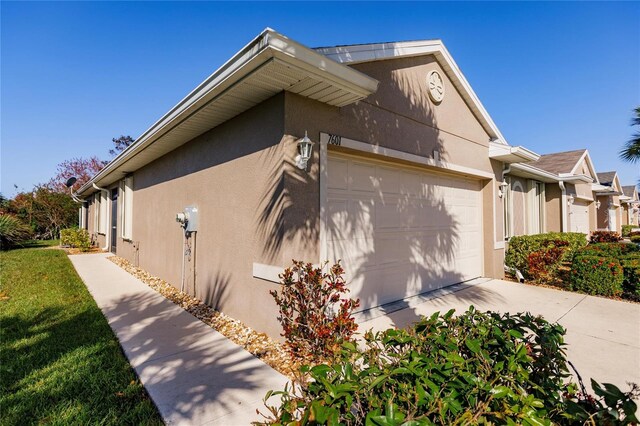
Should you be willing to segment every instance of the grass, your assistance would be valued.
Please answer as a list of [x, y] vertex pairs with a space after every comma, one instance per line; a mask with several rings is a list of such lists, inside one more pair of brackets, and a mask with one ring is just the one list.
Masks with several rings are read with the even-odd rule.
[[34, 244], [35, 248], [16, 249], [0, 253], [0, 425], [53, 424], [98, 424], [102, 425], [141, 424], [162, 424], [160, 416], [127, 361], [109, 325], [62, 250], [37, 248], [47, 245]]

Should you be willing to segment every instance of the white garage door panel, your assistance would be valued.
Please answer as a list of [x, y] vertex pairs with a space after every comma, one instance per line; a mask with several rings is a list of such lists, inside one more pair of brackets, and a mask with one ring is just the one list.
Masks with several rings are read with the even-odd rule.
[[571, 207], [571, 232], [578, 232], [588, 234], [589, 232], [589, 217], [588, 204], [585, 202], [579, 200], [575, 200]]
[[482, 218], [479, 182], [429, 173], [392, 165], [330, 154], [328, 164], [327, 195], [327, 253], [331, 261], [342, 259], [353, 296], [360, 298], [362, 310], [462, 281], [482, 276]]

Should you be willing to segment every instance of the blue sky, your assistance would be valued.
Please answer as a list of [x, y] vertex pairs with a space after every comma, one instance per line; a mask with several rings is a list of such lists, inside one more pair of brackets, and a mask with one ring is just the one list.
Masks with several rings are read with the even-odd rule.
[[1, 2], [1, 28], [1, 191], [6, 197], [15, 194], [14, 183], [20, 189], [30, 189], [35, 183], [47, 181], [55, 172], [56, 164], [71, 157], [96, 155], [107, 159], [112, 138], [127, 133], [135, 138], [266, 26], [311, 47], [328, 45], [441, 38], [508, 141], [543, 153], [588, 147], [599, 171], [618, 170], [624, 184], [638, 181], [640, 166], [620, 162], [616, 154], [631, 134], [631, 109], [640, 104], [640, 3], [462, 3], [304, 3], [106, 2]]

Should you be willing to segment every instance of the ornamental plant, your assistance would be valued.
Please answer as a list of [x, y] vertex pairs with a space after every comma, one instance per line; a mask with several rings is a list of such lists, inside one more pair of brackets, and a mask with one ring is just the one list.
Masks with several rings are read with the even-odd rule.
[[552, 281], [559, 266], [560, 266], [562, 258], [569, 245], [568, 241], [554, 240], [549, 246], [533, 252], [528, 255], [528, 266], [527, 270], [528, 274], [534, 281], [541, 282], [547, 282]]
[[[501, 424], [548, 425], [555, 424], [590, 424], [589, 419], [597, 419], [597, 424], [627, 424], [636, 421], [635, 387], [628, 393], [623, 393], [613, 385], [593, 386], [599, 399], [588, 396], [584, 387], [568, 383], [570, 377], [565, 356], [564, 327], [527, 313], [513, 315], [479, 311], [471, 308], [457, 317], [452, 310], [443, 315], [437, 313], [424, 318], [408, 329], [390, 329], [377, 333], [367, 332], [362, 347], [348, 342], [343, 344], [341, 352], [329, 363], [303, 368], [310, 380], [266, 393], [265, 402], [268, 412], [262, 425], [326, 425], [367, 426]], [[272, 405], [268, 404], [271, 397], [280, 400]]]
[[611, 231], [594, 231], [591, 235], [590, 239], [590, 243], [600, 243], [613, 242], [617, 242], [623, 240], [619, 233]]
[[572, 264], [571, 273], [571, 289], [592, 295], [613, 296], [617, 296], [621, 294], [624, 277], [623, 273], [623, 269], [618, 259], [611, 257], [581, 255], [583, 256], [576, 256]]
[[[505, 264], [510, 267], [520, 270], [527, 279], [531, 279], [529, 272], [529, 256], [532, 252], [543, 250], [566, 242], [568, 245], [559, 260], [559, 264], [565, 261], [570, 261], [575, 251], [587, 245], [586, 235], [581, 233], [556, 233], [552, 232], [543, 234], [516, 236], [509, 239], [508, 245], [508, 249], [505, 256]], [[558, 243], [560, 241], [564, 242]]]
[[311, 264], [293, 260], [293, 266], [286, 269], [280, 276], [282, 283], [280, 290], [270, 292], [279, 308], [278, 320], [283, 328], [282, 335], [292, 357], [315, 362], [332, 358], [344, 342], [351, 342], [358, 327], [352, 314], [359, 305], [359, 301], [344, 297], [349, 291], [343, 278], [344, 270], [338, 262], [325, 271], [326, 263], [320, 267], [315, 267]]
[[72, 228], [68, 228], [60, 230], [61, 242], [61, 246], [77, 248], [82, 252], [86, 252], [90, 250], [91, 246], [91, 238], [86, 229]]

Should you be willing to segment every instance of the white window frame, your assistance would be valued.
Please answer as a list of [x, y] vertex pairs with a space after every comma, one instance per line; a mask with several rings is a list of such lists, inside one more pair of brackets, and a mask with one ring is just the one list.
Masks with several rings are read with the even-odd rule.
[[105, 235], [107, 234], [108, 224], [108, 215], [109, 199], [107, 191], [100, 191], [100, 196], [99, 224], [98, 233]]
[[93, 211], [94, 219], [93, 233], [98, 233], [99, 231], [99, 221], [100, 199], [100, 193], [98, 192], [93, 195], [93, 201], [94, 213]]
[[133, 220], [133, 176], [127, 176], [125, 179], [121, 181], [120, 188], [121, 200], [122, 200], [120, 209], [121, 221], [121, 237], [126, 240], [132, 240]]
[[508, 175], [504, 179], [506, 184], [503, 188], [503, 204], [504, 218], [503, 216], [504, 224], [504, 238], [507, 242], [511, 237], [512, 229], [513, 229], [511, 220], [513, 205], [512, 206], [511, 185], [511, 179]]

